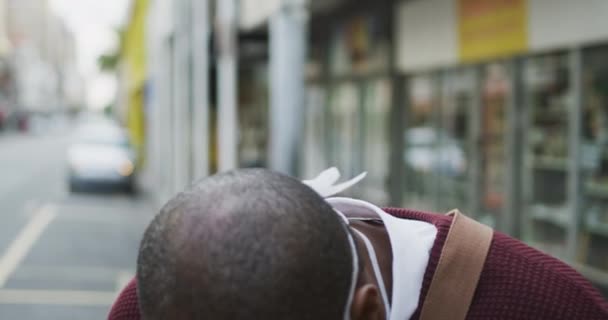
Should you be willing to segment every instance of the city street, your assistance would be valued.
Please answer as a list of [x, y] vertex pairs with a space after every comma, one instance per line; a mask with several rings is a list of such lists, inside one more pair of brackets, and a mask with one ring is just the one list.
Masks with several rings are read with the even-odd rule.
[[35, 136], [23, 136], [1, 133], [0, 141], [0, 319], [104, 319], [117, 292], [134, 274], [138, 242], [147, 223], [154, 213], [151, 206], [140, 196], [133, 197], [120, 194], [71, 194], [67, 191], [65, 154], [69, 141], [68, 133], [57, 133]]

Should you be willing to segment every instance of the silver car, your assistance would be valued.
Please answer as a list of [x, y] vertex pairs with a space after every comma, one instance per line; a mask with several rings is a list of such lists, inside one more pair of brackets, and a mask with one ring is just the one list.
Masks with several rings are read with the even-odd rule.
[[119, 189], [131, 193], [135, 191], [135, 184], [136, 164], [135, 154], [130, 144], [127, 133], [119, 127], [110, 123], [96, 123], [83, 125], [76, 131], [73, 142], [68, 151], [69, 183], [70, 191], [75, 192], [87, 188], [104, 188]]

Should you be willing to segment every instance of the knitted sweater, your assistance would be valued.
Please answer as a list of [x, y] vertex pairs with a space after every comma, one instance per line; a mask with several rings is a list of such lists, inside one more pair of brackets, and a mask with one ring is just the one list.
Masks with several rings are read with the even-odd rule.
[[[563, 319], [608, 320], [608, 303], [590, 283], [572, 268], [560, 261], [526, 245], [521, 242], [496, 231], [467, 316], [469, 320], [485, 319], [558, 320]], [[418, 308], [411, 319], [419, 319], [421, 308], [440, 258], [441, 252], [451, 225], [452, 217], [403, 209], [389, 209], [383, 209], [388, 213], [398, 217], [431, 223], [437, 227], [438, 233], [431, 251], [428, 265], [424, 276]], [[137, 288], [135, 278], [124, 289], [112, 307], [108, 320], [140, 320], [137, 296]]]

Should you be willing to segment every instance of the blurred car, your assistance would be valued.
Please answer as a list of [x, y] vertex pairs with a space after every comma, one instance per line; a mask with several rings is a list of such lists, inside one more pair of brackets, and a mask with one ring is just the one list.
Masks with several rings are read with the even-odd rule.
[[76, 131], [74, 141], [68, 150], [68, 160], [69, 172], [68, 176], [70, 191], [76, 192], [86, 188], [101, 187], [125, 191], [131, 193], [135, 192], [135, 184], [136, 164], [135, 153], [131, 147], [127, 133], [116, 125], [112, 125], [108, 123], [85, 124]]

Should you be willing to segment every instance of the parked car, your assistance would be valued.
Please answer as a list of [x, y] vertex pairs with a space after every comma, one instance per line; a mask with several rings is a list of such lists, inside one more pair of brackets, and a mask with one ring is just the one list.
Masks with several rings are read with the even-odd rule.
[[72, 144], [68, 150], [68, 175], [69, 187], [72, 192], [76, 192], [86, 188], [101, 188], [115, 190], [121, 190], [131, 193], [135, 192], [136, 159], [127, 134], [124, 130], [117, 126], [107, 123], [88, 123], [76, 130]]

